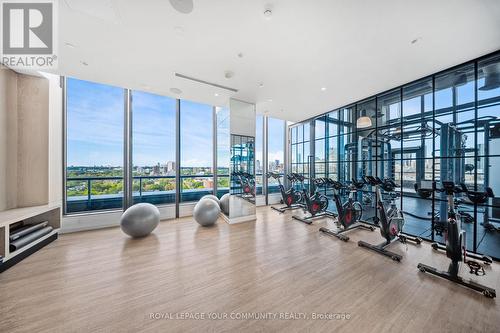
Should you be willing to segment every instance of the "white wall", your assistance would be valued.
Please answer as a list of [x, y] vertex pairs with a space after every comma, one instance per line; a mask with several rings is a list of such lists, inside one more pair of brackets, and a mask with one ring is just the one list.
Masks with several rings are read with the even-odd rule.
[[7, 89], [8, 89], [9, 81], [12, 74], [10, 70], [0, 69], [0, 211], [4, 210], [8, 208], [7, 201], [7, 165], [8, 157], [7, 134], [8, 123], [7, 116], [9, 109], [8, 103], [9, 97]]
[[0, 68], [0, 211], [3, 210], [13, 208], [17, 206], [17, 115], [17, 74], [9, 69]]
[[49, 74], [45, 75], [38, 73], [17, 73], [3, 67], [0, 71], [0, 210], [51, 203], [60, 205], [62, 201], [62, 91], [59, 81], [59, 76]]
[[62, 205], [63, 194], [62, 188], [63, 184], [62, 180], [63, 174], [62, 134], [63, 126], [63, 93], [60, 82], [60, 76], [44, 73], [42, 74], [49, 82], [49, 120], [48, 124], [49, 128], [48, 145], [48, 161], [49, 165], [48, 176], [48, 200], [49, 204], [58, 204]]

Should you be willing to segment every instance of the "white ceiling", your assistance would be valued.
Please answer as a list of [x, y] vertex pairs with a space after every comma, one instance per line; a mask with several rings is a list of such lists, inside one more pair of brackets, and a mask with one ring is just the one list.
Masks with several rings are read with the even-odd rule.
[[[500, 0], [385, 0], [373, 1], [351, 0], [209, 0], [194, 0], [194, 11], [188, 15], [176, 12], [167, 0], [61, 0], [59, 8], [59, 74], [223, 106], [230, 97], [256, 103], [258, 112], [293, 121], [302, 120], [496, 50], [500, 49]], [[175, 77], [175, 72], [238, 89], [235, 94]], [[267, 6], [272, 6], [273, 16], [268, 20], [263, 14]], [[227, 80], [223, 73], [228, 70], [235, 72], [233, 78]], [[172, 87], [182, 89], [181, 96], [170, 93]]]

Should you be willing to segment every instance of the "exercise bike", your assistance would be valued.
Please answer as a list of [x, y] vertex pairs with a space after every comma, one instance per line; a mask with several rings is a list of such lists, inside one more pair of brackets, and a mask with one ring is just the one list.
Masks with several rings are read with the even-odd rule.
[[295, 209], [302, 208], [302, 200], [303, 202], [302, 192], [295, 189], [294, 187], [295, 183], [299, 182], [303, 184], [304, 177], [301, 175], [295, 173], [287, 175], [287, 177], [291, 184], [290, 189], [286, 190], [281, 182], [279, 173], [273, 172], [269, 172], [266, 174], [268, 178], [276, 179], [278, 182], [282, 198], [282, 203], [286, 205], [282, 207], [277, 207], [271, 206], [271, 208], [279, 212], [279, 213], [283, 213], [287, 210], [291, 210]]
[[461, 229], [461, 216], [455, 211], [454, 202], [454, 194], [465, 193], [474, 204], [481, 204], [487, 202], [488, 198], [493, 197], [493, 193], [490, 187], [483, 192], [469, 191], [465, 185], [457, 186], [451, 181], [442, 181], [443, 189], [436, 189], [433, 183], [434, 191], [445, 193], [447, 197], [448, 207], [449, 208], [447, 221], [443, 227], [443, 223], [436, 223], [434, 230], [439, 236], [444, 232], [446, 246], [436, 243], [431, 244], [434, 250], [444, 250], [447, 256], [451, 261], [447, 271], [442, 271], [430, 266], [420, 263], [416, 267], [422, 272], [429, 273], [459, 284], [482, 293], [485, 297], [492, 298], [496, 297], [496, 290], [473, 281], [462, 278], [458, 275], [460, 261], [466, 263], [469, 267], [471, 274], [478, 275], [485, 275], [484, 269], [478, 261], [469, 260], [468, 258], [476, 259], [487, 265], [492, 264], [492, 259], [487, 256], [471, 253], [466, 250], [466, 235], [465, 231]]
[[255, 181], [254, 176], [246, 172], [238, 171], [236, 171], [231, 174], [236, 178], [235, 181], [236, 183], [241, 186], [241, 190], [242, 192], [241, 196], [244, 197], [254, 197], [255, 195]]
[[341, 230], [335, 231], [325, 227], [321, 227], [319, 231], [331, 236], [336, 237], [341, 240], [347, 242], [350, 238], [343, 233], [357, 229], [363, 229], [373, 231], [376, 229], [372, 226], [364, 225], [361, 220], [363, 212], [361, 203], [355, 200], [358, 189], [359, 191], [364, 186], [365, 182], [356, 182], [353, 178], [351, 185], [348, 187], [349, 193], [348, 199], [343, 205], [341, 201], [340, 191], [345, 188], [340, 182], [327, 178], [326, 180], [327, 186], [333, 188], [333, 196], [338, 215], [336, 223], [341, 226]]
[[319, 218], [324, 218], [326, 217], [335, 218], [338, 216], [335, 214], [327, 211], [328, 205], [328, 198], [323, 194], [319, 193], [317, 188], [326, 186], [326, 182], [325, 178], [312, 179], [315, 186], [315, 190], [314, 194], [310, 195], [304, 186], [302, 190], [302, 194], [304, 206], [303, 205], [304, 213], [310, 214], [307, 216], [301, 217], [294, 215], [291, 217], [294, 219], [307, 224], [312, 224], [313, 220]]
[[[398, 241], [405, 244], [410, 241], [418, 245], [422, 242], [421, 238], [409, 236], [403, 234], [404, 218], [403, 214], [397, 207], [395, 203], [395, 199], [397, 195], [395, 192], [396, 184], [390, 179], [381, 180], [379, 177], [367, 176], [365, 178], [368, 184], [375, 186], [376, 190], [377, 209], [380, 216], [375, 221], [379, 224], [381, 236], [386, 240], [377, 246], [363, 241], [358, 241], [358, 246], [366, 248], [388, 257], [397, 262], [401, 261], [402, 257], [400, 254], [387, 250], [387, 247], [395, 241]], [[382, 199], [382, 189], [389, 194], [391, 199], [389, 209], [386, 209]]]

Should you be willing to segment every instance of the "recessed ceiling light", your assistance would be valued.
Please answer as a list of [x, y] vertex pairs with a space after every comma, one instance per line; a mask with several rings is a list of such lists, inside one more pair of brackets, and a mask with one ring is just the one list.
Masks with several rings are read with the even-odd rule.
[[70, 48], [76, 48], [76, 45], [69, 42], [64, 42], [64, 45]]
[[173, 87], [175, 88], [170, 88], [170, 92], [174, 93], [175, 94], [182, 94], [182, 90], [178, 88]]
[[263, 83], [259, 83], [259, 88], [265, 87], [264, 86], [264, 84]]
[[322, 91], [326, 91], [327, 88], [326, 87], [322, 87], [321, 90]]
[[272, 16], [272, 10], [268, 8], [269, 9], [265, 9], [264, 13], [263, 13], [265, 18], [268, 19], [270, 19]]
[[243, 58], [244, 54], [243, 56], [243, 53], [239, 52], [241, 53], [239, 53], [236, 55], [240, 58]]
[[268, 99], [268, 102], [273, 102], [273, 100], [272, 99]]
[[188, 14], [192, 12], [193, 8], [193, 0], [169, 0], [170, 3], [175, 10], [179, 12], [184, 14]]
[[80, 61], [81, 64], [85, 66], [88, 66], [88, 63], [84, 61]]
[[225, 71], [224, 75], [226, 79], [229, 79], [233, 77], [234, 76], [234, 72], [233, 72], [229, 70]]
[[217, 97], [220, 95], [217, 93], [215, 93], [214, 96]]
[[410, 44], [411, 42], [412, 45], [417, 43], [418, 42], [422, 39], [422, 37], [418, 37], [412, 40], [411, 40]]

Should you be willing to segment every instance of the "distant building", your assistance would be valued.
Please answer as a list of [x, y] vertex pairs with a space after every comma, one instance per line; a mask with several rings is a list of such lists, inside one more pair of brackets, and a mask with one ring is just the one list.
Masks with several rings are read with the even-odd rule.
[[256, 160], [256, 173], [262, 173], [261, 163], [260, 160]]
[[213, 188], [214, 184], [213, 179], [209, 179], [205, 178], [203, 180], [203, 184], [204, 188]]
[[170, 172], [175, 171], [175, 162], [173, 161], [169, 161], [166, 163], [167, 173], [172, 173]]
[[160, 163], [159, 163], [153, 167], [153, 175], [156, 176], [160, 175]]

